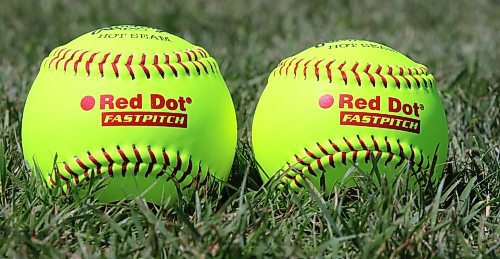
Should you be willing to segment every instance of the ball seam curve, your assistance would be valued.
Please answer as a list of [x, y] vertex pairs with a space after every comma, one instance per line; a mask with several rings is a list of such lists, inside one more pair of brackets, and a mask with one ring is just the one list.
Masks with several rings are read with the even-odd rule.
[[[95, 175], [100, 176], [107, 175], [112, 178], [117, 174], [121, 174], [124, 178], [129, 170], [127, 165], [131, 164], [134, 166], [133, 177], [138, 176], [139, 166], [145, 164], [149, 165], [143, 177], [148, 178], [153, 172], [153, 165], [162, 165], [161, 170], [154, 176], [158, 178], [166, 174], [168, 168], [172, 169], [167, 179], [175, 179], [178, 184], [182, 184], [189, 178], [191, 178], [191, 182], [182, 188], [184, 190], [190, 188], [194, 185], [198, 188], [207, 183], [212, 175], [209, 168], [206, 171], [206, 175], [202, 181], [203, 170], [201, 165], [201, 161], [198, 162], [198, 168], [195, 177], [189, 177], [193, 171], [193, 166], [192, 157], [187, 161], [188, 165], [186, 170], [182, 170], [183, 159], [178, 150], [177, 153], [175, 166], [173, 166], [167, 153], [163, 147], [161, 154], [157, 154], [148, 147], [149, 159], [144, 159], [141, 155], [138, 148], [134, 145], [132, 146], [134, 159], [130, 159], [131, 155], [127, 155], [123, 149], [117, 145], [116, 150], [121, 159], [113, 159], [105, 148], [101, 148], [101, 155], [107, 159], [105, 163], [98, 161], [90, 151], [87, 152], [87, 158], [92, 164], [84, 162], [80, 157], [74, 156], [75, 163], [78, 167], [76, 168], [65, 161], [60, 163], [65, 173], [60, 172], [59, 166], [54, 166], [54, 172], [56, 179], [50, 176], [49, 180], [52, 186], [56, 187], [58, 179], [63, 180], [67, 190], [70, 190], [72, 186], [80, 186], [82, 176], [86, 181], [90, 181]], [[120, 166], [120, 170], [117, 173], [113, 166], [114, 165]], [[163, 157], [163, 161], [158, 160], [157, 156]], [[178, 173], [183, 171], [181, 176], [178, 178]], [[150, 160], [152, 162], [144, 162]]]
[[81, 49], [70, 49], [63, 46], [55, 49], [42, 63], [42, 68], [55, 71], [61, 71], [65, 73], [73, 71], [75, 76], [82, 73], [89, 77], [96, 74], [102, 78], [106, 76], [108, 73], [112, 73], [116, 79], [126, 75], [130, 76], [130, 79], [135, 80], [138, 73], [142, 73], [148, 79], [159, 76], [163, 79], [167, 77], [175, 77], [197, 75], [197, 76], [214, 74], [219, 72], [217, 64], [202, 47], [198, 47], [184, 51], [174, 53], [148, 54], [144, 53], [140, 55], [133, 54], [127, 55], [122, 53], [102, 52], [97, 52]]

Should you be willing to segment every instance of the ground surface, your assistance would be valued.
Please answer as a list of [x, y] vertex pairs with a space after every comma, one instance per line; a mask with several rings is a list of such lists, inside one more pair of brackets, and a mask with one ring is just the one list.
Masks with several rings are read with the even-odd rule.
[[[354, 257], [498, 257], [500, 253], [499, 100], [499, 79], [500, 4], [496, 1], [368, 1], [280, 1], [276, 3], [264, 0], [246, 1], [129, 1], [23, 1], [1, 0], [0, 9], [0, 257], [44, 255], [85, 257], [160, 256], [208, 257], [217, 256], [234, 258], [238, 256], [301, 257], [345, 256]], [[89, 30], [115, 24], [137, 24], [161, 28], [203, 46], [217, 59], [234, 99], [239, 121], [239, 147], [231, 181], [235, 188], [227, 188], [221, 199], [200, 194], [200, 201], [168, 210], [160, 208], [152, 213], [140, 200], [112, 205], [104, 209], [92, 199], [72, 200], [45, 190], [22, 162], [20, 131], [23, 104], [40, 63], [50, 50]], [[427, 66], [436, 78], [448, 116], [450, 147], [447, 167], [438, 184], [424, 191], [407, 191], [377, 187], [371, 179], [359, 180], [359, 191], [341, 190], [326, 201], [310, 194], [305, 200], [294, 194], [272, 195], [263, 191], [252, 160], [249, 142], [251, 118], [258, 98], [266, 82], [268, 74], [280, 60], [314, 44], [341, 38], [362, 38], [387, 44]]]

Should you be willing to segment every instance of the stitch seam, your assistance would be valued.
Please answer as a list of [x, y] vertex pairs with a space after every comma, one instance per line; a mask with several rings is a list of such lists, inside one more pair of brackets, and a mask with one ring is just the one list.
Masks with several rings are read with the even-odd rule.
[[[338, 78], [346, 85], [352, 80], [357, 85], [362, 86], [362, 76], [366, 76], [374, 88], [376, 85], [376, 78], [379, 78], [383, 86], [387, 88], [389, 84], [388, 77], [399, 90], [403, 85], [410, 89], [415, 88], [432, 88], [435, 84], [432, 75], [428, 73], [427, 67], [421, 65], [417, 67], [406, 67], [394, 65], [375, 65], [368, 63], [363, 66], [356, 61], [351, 67], [347, 66], [347, 61], [337, 62], [336, 58], [332, 60], [318, 59], [310, 59], [303, 63], [304, 59], [297, 59], [297, 57], [292, 57], [284, 60], [280, 62], [273, 72], [273, 76], [278, 76], [285, 77], [290, 76], [296, 79], [298, 74], [301, 69], [305, 81], [310, 77], [320, 81], [321, 75], [325, 74], [331, 84], [336, 77], [334, 74], [335, 70], [339, 74]], [[315, 65], [310, 70], [308, 66], [311, 61]], [[331, 66], [335, 63], [339, 64], [336, 66]], [[293, 70], [289, 69], [293, 66]]]
[[[189, 76], [194, 75], [200, 76], [203, 74], [208, 75], [218, 73], [218, 65], [208, 54], [205, 50], [199, 47], [180, 52], [158, 54], [148, 54], [144, 53], [140, 55], [130, 54], [125, 56], [126, 62], [120, 64], [120, 61], [124, 55], [121, 53], [114, 54], [110, 52], [103, 53], [99, 52], [91, 52], [88, 50], [76, 49], [70, 49], [62, 47], [53, 51], [45, 60], [41, 66], [51, 70], [67, 72], [72, 67], [76, 76], [82, 68], [89, 78], [92, 75], [95, 67], [96, 74], [105, 77], [110, 70], [117, 80], [126, 73], [133, 80], [137, 77], [137, 73], [141, 72], [148, 79], [152, 78], [153, 73], [158, 74], [162, 79], [169, 75], [176, 77], [183, 75]], [[79, 66], [84, 62], [84, 67]], [[165, 72], [170, 70], [170, 74]], [[159, 57], [163, 57], [162, 61]]]
[[[66, 173], [69, 177], [62, 174], [57, 166], [53, 169], [55, 174], [66, 186], [67, 191], [73, 186], [79, 187], [83, 176], [85, 180], [90, 181], [91, 177], [95, 174], [99, 176], [104, 174], [102, 168], [107, 168], [107, 173], [109, 177], [114, 178], [116, 171], [120, 172], [121, 176], [125, 177], [128, 171], [132, 171], [134, 177], [137, 177], [141, 164], [149, 164], [143, 177], [148, 178], [152, 172], [154, 165], [161, 165], [162, 167], [155, 177], [158, 178], [166, 174], [167, 168], [171, 166], [170, 159], [164, 147], [161, 152], [164, 161], [158, 161], [154, 152], [152, 151], [150, 146], [148, 146], [148, 153], [151, 159], [150, 163], [145, 161], [136, 146], [132, 144], [133, 155], [137, 161], [131, 161], [123, 149], [117, 144], [116, 150], [122, 160], [119, 161], [113, 160], [108, 152], [103, 148], [101, 148], [101, 154], [106, 160], [108, 164], [99, 162], [90, 151], [86, 152], [87, 157], [91, 164], [83, 162], [79, 156], [74, 156], [77, 168], [70, 166], [66, 161], [62, 162], [63, 168]], [[193, 167], [192, 157], [190, 156], [187, 162], [188, 164], [187, 169], [183, 171], [181, 176], [177, 179], [178, 172], [181, 171], [183, 161], [179, 151], [177, 151], [176, 164], [169, 176], [177, 180], [179, 184], [184, 183], [192, 173]], [[209, 181], [210, 174], [210, 169], [207, 169], [205, 178], [200, 182], [203, 172], [201, 161], [198, 164], [198, 169], [196, 174], [187, 185], [182, 188], [182, 190], [188, 189], [195, 185], [198, 189]], [[51, 175], [49, 180], [52, 186], [57, 186], [56, 180]], [[133, 163], [133, 170], [128, 170], [127, 165]], [[120, 165], [120, 170], [113, 169], [114, 164]]]
[[[399, 138], [396, 141], [400, 153], [392, 152], [390, 142], [387, 137], [383, 137], [386, 143], [386, 150], [381, 150], [374, 136], [371, 136], [371, 140], [373, 144], [374, 149], [369, 149], [366, 145], [365, 141], [358, 134], [357, 137], [358, 141], [362, 149], [355, 148], [350, 141], [343, 137], [343, 140], [349, 151], [342, 151], [335, 142], [329, 139], [328, 141], [335, 152], [329, 152], [317, 141], [316, 146], [323, 156], [316, 155], [308, 149], [304, 147], [304, 155], [301, 157], [313, 159], [309, 163], [304, 161], [297, 153], [293, 155], [297, 165], [301, 165], [298, 167], [289, 163], [291, 162], [286, 162], [286, 169], [296, 174], [289, 174], [287, 170], [283, 176], [284, 177], [294, 182], [297, 187], [302, 188], [303, 186], [297, 179], [298, 176], [305, 178], [305, 172], [309, 173], [312, 177], [317, 177], [319, 172], [323, 173], [320, 177], [324, 177], [326, 171], [324, 163], [321, 160], [328, 156], [328, 163], [332, 168], [336, 168], [334, 156], [340, 153], [341, 158], [341, 162], [345, 167], [347, 164], [347, 155], [350, 154], [354, 163], [358, 160], [358, 154], [364, 152], [364, 162], [368, 163], [372, 154], [376, 152], [375, 158], [379, 159], [384, 153], [389, 154], [384, 164], [386, 167], [396, 156], [399, 160], [394, 167], [396, 169], [404, 163], [404, 161], [408, 160], [411, 166], [417, 166], [417, 171], [426, 170], [430, 167], [430, 159], [428, 155], [426, 159], [421, 149], [419, 162], [415, 161], [415, 148], [410, 144], [409, 151], [410, 155], [408, 158], [405, 153], [405, 149], [401, 144]], [[288, 183], [282, 180], [281, 179], [279, 184], [286, 186]], [[312, 164], [317, 164], [318, 170], [313, 169]], [[425, 166], [423, 166], [425, 159], [427, 162]]]

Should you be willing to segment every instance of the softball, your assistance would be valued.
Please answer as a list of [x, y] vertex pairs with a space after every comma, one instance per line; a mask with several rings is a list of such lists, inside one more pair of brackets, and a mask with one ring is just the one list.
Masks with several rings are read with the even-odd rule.
[[140, 197], [157, 204], [176, 202], [179, 193], [185, 195], [201, 185], [227, 180], [234, 156], [236, 144], [236, 120], [234, 108], [230, 95], [215, 60], [203, 49], [167, 32], [147, 27], [126, 25], [102, 28], [83, 35], [65, 45], [58, 47], [44, 60], [28, 96], [23, 115], [22, 132], [24, 156], [34, 171], [38, 170], [50, 186], [60, 185], [64, 192], [78, 191], [89, 187], [94, 177], [105, 178], [104, 188], [97, 192], [98, 199], [103, 202]]
[[[280, 186], [298, 190], [306, 185], [306, 180], [326, 194], [331, 194], [335, 186], [353, 186], [352, 177], [346, 177], [348, 169], [354, 167], [369, 173], [376, 166], [391, 182], [402, 170], [408, 170], [413, 183], [420, 177], [436, 177], [441, 174], [447, 154], [448, 139], [445, 112], [436, 88], [434, 79], [425, 66], [417, 63], [389, 47], [373, 42], [358, 40], [343, 40], [320, 44], [282, 61], [271, 74], [257, 106], [253, 122], [252, 141], [256, 159], [262, 169], [260, 173], [265, 181], [279, 171], [283, 172], [280, 178]], [[435, 159], [436, 167], [431, 166]]]

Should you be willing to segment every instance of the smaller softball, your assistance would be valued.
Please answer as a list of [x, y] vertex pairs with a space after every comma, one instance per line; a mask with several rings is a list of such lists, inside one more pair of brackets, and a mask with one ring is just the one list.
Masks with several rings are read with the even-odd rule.
[[283, 186], [298, 190], [306, 185], [308, 181], [326, 194], [330, 194], [336, 186], [353, 186], [354, 180], [345, 178], [347, 170], [355, 165], [368, 173], [373, 169], [372, 160], [389, 181], [393, 181], [402, 170], [410, 169], [412, 183], [429, 175], [435, 155], [437, 159], [433, 177], [437, 177], [441, 174], [447, 154], [448, 141], [446, 116], [433, 77], [426, 68], [391, 48], [381, 44], [360, 40], [344, 40], [319, 44], [280, 62], [269, 77], [268, 83], [258, 103], [253, 122], [252, 141], [256, 159], [262, 168], [260, 173], [263, 179], [267, 180], [279, 171], [283, 173], [278, 182]]

